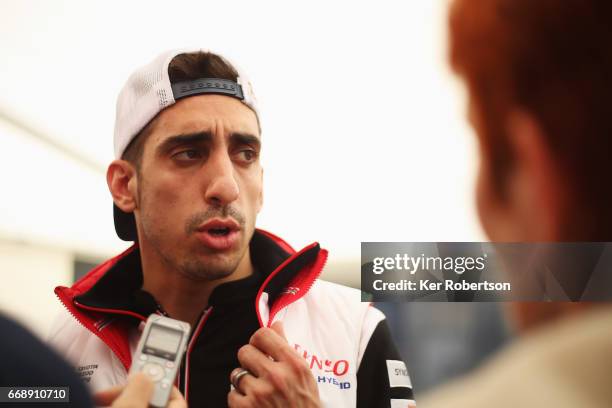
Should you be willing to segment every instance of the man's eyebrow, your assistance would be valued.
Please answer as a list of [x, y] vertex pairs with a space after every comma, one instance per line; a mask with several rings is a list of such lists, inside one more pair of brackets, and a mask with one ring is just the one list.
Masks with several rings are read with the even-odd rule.
[[257, 149], [261, 149], [261, 142], [259, 138], [249, 133], [234, 132], [229, 135], [230, 141], [235, 144], [242, 144], [251, 145]]
[[212, 139], [212, 133], [205, 131], [204, 132], [200, 132], [184, 134], [181, 134], [169, 137], [163, 141], [160, 145], [157, 146], [156, 151], [160, 153], [166, 152], [177, 146], [189, 144], [194, 144], [206, 142], [210, 142]]

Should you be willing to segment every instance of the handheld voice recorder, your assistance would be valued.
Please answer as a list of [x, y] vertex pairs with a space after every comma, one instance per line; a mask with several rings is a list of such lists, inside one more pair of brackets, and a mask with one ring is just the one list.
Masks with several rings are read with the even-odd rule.
[[137, 372], [143, 372], [149, 376], [155, 385], [154, 392], [150, 401], [150, 406], [162, 408], [166, 407], [173, 384], [185, 350], [190, 331], [190, 324], [156, 314], [151, 314], [147, 320], [136, 350], [133, 356], [130, 374]]

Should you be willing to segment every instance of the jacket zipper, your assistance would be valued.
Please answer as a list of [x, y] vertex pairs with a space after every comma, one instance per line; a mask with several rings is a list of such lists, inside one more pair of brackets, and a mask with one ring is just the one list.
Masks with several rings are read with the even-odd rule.
[[212, 311], [213, 307], [211, 305], [204, 313], [201, 317], [193, 333], [193, 337], [191, 338], [187, 347], [185, 359], [185, 378], [184, 397], [187, 402], [188, 400], [189, 374], [190, 357], [191, 351], [208, 318]]
[[[307, 294], [310, 290], [315, 281], [317, 280], [326, 264], [328, 257], [327, 251], [325, 251], [322, 260], [317, 260], [317, 263], [313, 267], [313, 269], [318, 268], [314, 274], [312, 278], [307, 284], [307, 285], [300, 289], [299, 295], [295, 296], [288, 302], [276, 311], [269, 316], [267, 327], [270, 327], [275, 317], [281, 310], [285, 309], [293, 303], [297, 301]], [[278, 301], [280, 301], [285, 297], [281, 297]]]
[[[259, 322], [261, 327], [269, 327], [274, 318], [278, 312], [301, 298], [308, 293], [314, 283], [320, 275], [328, 259], [328, 253], [325, 249], [320, 249], [320, 252], [312, 268], [313, 272], [312, 277], [303, 288], [300, 288], [300, 294], [292, 299], [284, 306], [270, 315], [266, 324], [262, 320], [259, 308], [259, 300], [264, 289], [271, 280], [277, 274], [302, 254], [308, 251], [318, 245], [318, 243], [313, 243], [291, 257], [281, 264], [266, 280], [260, 289], [255, 300], [255, 306]], [[276, 304], [286, 298], [285, 296], [281, 296], [275, 303]], [[322, 252], [321, 260], [319, 257]]]
[[76, 309], [72, 305], [68, 304], [56, 291], [56, 295], [60, 301], [68, 311], [74, 318], [79, 324], [88, 330], [102, 340], [111, 350], [115, 355], [121, 362], [126, 370], [127, 372], [129, 369], [129, 363], [121, 354], [116, 346], [108, 341], [102, 336], [99, 335], [98, 332], [94, 326], [88, 323], [81, 320], [77, 315]]

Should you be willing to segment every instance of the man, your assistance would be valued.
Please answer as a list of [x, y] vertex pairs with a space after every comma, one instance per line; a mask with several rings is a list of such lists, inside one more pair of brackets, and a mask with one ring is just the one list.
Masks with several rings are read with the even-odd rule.
[[358, 291], [318, 280], [328, 255], [316, 242], [298, 252], [274, 234], [255, 229], [256, 217], [262, 205], [261, 126], [252, 87], [245, 75], [226, 59], [214, 53], [199, 51], [172, 51], [163, 54], [130, 76], [118, 99], [114, 144], [116, 159], [108, 166], [107, 182], [115, 204], [115, 227], [120, 238], [137, 243], [125, 252], [97, 267], [70, 288], [58, 287], [55, 292], [70, 313], [60, 319], [50, 339], [79, 369], [95, 390], [124, 382], [144, 319], [152, 313], [159, 313], [191, 323], [193, 330], [176, 382], [190, 406], [278, 406], [381, 407], [413, 400], [405, 367], [394, 347], [382, 312], [362, 302]]
[[[530, 242], [581, 241], [612, 241], [612, 191], [607, 185], [612, 149], [612, 106], [609, 101], [612, 88], [612, 3], [604, 0], [455, 0], [450, 17], [450, 52], [452, 65], [466, 83], [469, 95], [469, 114], [480, 144], [480, 165], [477, 189], [478, 210], [483, 227], [492, 241]], [[477, 372], [422, 400], [422, 405], [428, 407], [612, 407], [612, 310], [609, 305], [580, 303], [518, 303], [511, 305], [513, 322], [522, 334], [514, 343]], [[586, 282], [591, 269], [575, 268], [572, 282]]]

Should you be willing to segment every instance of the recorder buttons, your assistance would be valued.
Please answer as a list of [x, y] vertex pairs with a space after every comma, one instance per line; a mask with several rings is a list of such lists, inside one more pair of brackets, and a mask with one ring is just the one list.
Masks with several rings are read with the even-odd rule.
[[156, 382], [163, 378], [165, 374], [165, 371], [162, 366], [159, 365], [154, 363], [149, 363], [144, 365], [142, 371], [150, 377], [152, 381]]

